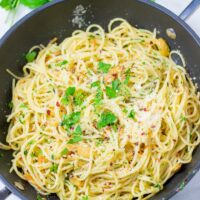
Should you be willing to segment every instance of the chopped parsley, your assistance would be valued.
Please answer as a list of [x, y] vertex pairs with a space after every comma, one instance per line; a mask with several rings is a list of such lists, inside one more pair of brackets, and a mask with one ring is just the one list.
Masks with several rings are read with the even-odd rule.
[[74, 112], [68, 115], [64, 115], [63, 117], [63, 121], [61, 123], [62, 127], [63, 125], [65, 129], [66, 129], [70, 128], [77, 123], [80, 119], [81, 113], [79, 112]]
[[22, 103], [20, 104], [20, 108], [28, 108], [26, 104]]
[[53, 172], [55, 172], [56, 173], [58, 169], [58, 164], [53, 163], [51, 167], [50, 166], [50, 171]]
[[33, 52], [28, 52], [25, 57], [26, 57], [27, 62], [33, 62], [35, 59], [37, 55], [37, 52], [35, 51], [31, 51]]
[[44, 198], [42, 198], [38, 193], [37, 198], [37, 200], [44, 200]]
[[3, 158], [4, 154], [2, 153], [0, 153], [0, 158]]
[[103, 128], [107, 126], [108, 125], [113, 125], [117, 120], [117, 118], [113, 113], [109, 112], [106, 112], [102, 113], [99, 122], [98, 120], [97, 127], [99, 128]]
[[103, 91], [101, 90], [100, 81], [96, 81], [92, 83], [91, 86], [92, 87], [97, 87], [97, 91], [94, 101], [94, 105], [99, 105], [100, 104], [102, 99], [103, 99]]
[[11, 110], [13, 107], [13, 102], [12, 101], [8, 103], [8, 106]]
[[121, 84], [119, 80], [120, 79], [115, 79], [117, 80], [112, 81], [112, 87], [106, 86], [106, 93], [109, 98], [113, 98], [117, 97], [118, 91], [119, 93], [120, 85]]
[[86, 194], [86, 196], [84, 196], [80, 199], [83, 200], [89, 200], [89, 198]]
[[98, 87], [99, 89], [100, 85], [100, 81], [96, 81], [92, 83], [91, 86], [92, 87]]
[[27, 155], [28, 154], [28, 150], [25, 150], [24, 153], [24, 155]]
[[103, 91], [99, 88], [96, 94], [94, 101], [94, 105], [99, 105], [101, 102], [103, 98]]
[[82, 130], [80, 126], [81, 125], [78, 125], [73, 133], [73, 137], [68, 141], [69, 144], [73, 144], [78, 142], [81, 141], [82, 141]]
[[64, 60], [58, 63], [56, 63], [56, 66], [62, 67], [64, 65], [68, 64], [68, 61], [66, 60]]
[[63, 156], [67, 155], [68, 154], [68, 150], [69, 149], [65, 148], [61, 151], [60, 155]]
[[97, 148], [98, 146], [102, 145], [103, 141], [103, 140], [104, 139], [100, 138], [96, 140], [96, 144]]
[[161, 185], [160, 184], [156, 184], [155, 186], [154, 184], [154, 187], [159, 189], [160, 191], [161, 189]]
[[128, 117], [134, 119], [135, 119], [135, 111], [132, 109], [129, 114]]
[[181, 116], [181, 121], [184, 122], [186, 121], [186, 117], [185, 116]]
[[31, 145], [35, 143], [35, 140], [32, 140], [28, 142], [28, 145]]
[[62, 97], [61, 102], [63, 105], [67, 105], [69, 102], [69, 97], [74, 95], [76, 88], [74, 87], [68, 87], [65, 92], [64, 96]]
[[124, 81], [124, 84], [128, 85], [130, 78], [130, 67], [125, 73], [126, 77]]
[[101, 72], [105, 73], [109, 73], [108, 72], [111, 66], [111, 64], [108, 64], [101, 61], [101, 62], [98, 63], [98, 68]]
[[76, 92], [76, 93], [74, 97], [74, 102], [76, 106], [79, 106], [83, 104], [81, 103], [83, 103], [86, 96], [86, 95], [83, 91], [80, 91]]
[[22, 124], [24, 124], [25, 120], [24, 121], [24, 116], [20, 115], [19, 118], [19, 122]]

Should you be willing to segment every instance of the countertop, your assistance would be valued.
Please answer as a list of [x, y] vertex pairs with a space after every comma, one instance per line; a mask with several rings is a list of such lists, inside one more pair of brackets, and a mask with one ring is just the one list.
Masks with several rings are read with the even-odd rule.
[[[174, 196], [171, 200], [199, 200], [200, 198], [200, 172], [198, 172], [192, 180], [186, 185], [184, 189]], [[162, 5], [170, 10], [176, 14], [179, 15], [184, 9], [191, 1], [192, 0], [156, 0], [155, 2]], [[200, 36], [200, 6], [193, 15], [186, 21], [196, 33]], [[9, 23], [6, 23], [7, 13], [6, 11], [0, 8], [0, 38], [2, 37], [11, 26]], [[13, 24], [21, 18], [31, 11], [31, 10], [23, 6], [19, 6], [19, 7], [15, 15], [14, 21]], [[21, 200], [13, 194], [12, 194], [6, 199], [9, 200]], [[0, 190], [3, 186], [4, 188], [3, 183], [0, 182]]]

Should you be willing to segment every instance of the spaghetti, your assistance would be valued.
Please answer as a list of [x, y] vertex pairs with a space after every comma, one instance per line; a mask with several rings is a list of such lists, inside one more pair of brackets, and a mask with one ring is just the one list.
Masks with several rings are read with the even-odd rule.
[[[200, 139], [200, 103], [197, 89], [184, 69], [185, 63], [181, 54], [176, 51], [170, 51], [168, 46], [164, 40], [156, 37], [156, 31], [150, 31], [133, 27], [123, 19], [115, 18], [109, 24], [107, 33], [98, 25], [91, 25], [84, 31], [78, 30], [73, 33], [71, 37], [67, 38], [58, 46], [55, 42], [50, 42], [47, 47], [39, 46], [40, 50], [36, 59], [23, 67], [24, 77], [13, 83], [13, 109], [8, 118], [10, 125], [8, 132], [7, 139], [10, 148], [14, 150], [11, 171], [15, 171], [19, 177], [27, 181], [40, 193], [44, 195], [56, 193], [60, 199], [77, 199], [81, 200], [92, 199], [114, 199], [121, 200], [134, 198], [139, 199], [147, 199], [163, 189], [163, 184], [180, 169], [182, 165], [190, 162], [192, 158], [192, 152], [199, 143]], [[173, 53], [180, 56], [183, 66], [178, 65], [171, 59]]]

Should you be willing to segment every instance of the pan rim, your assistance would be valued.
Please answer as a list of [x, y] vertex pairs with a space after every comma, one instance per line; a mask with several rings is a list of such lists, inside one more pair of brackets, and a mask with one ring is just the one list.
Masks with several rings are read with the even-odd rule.
[[[172, 19], [184, 28], [184, 29], [197, 44], [200, 49], [200, 38], [194, 30], [183, 20], [178, 16], [171, 11], [164, 7], [156, 3], [146, 0], [136, 0], [139, 2], [147, 5], [156, 9], [160, 11], [168, 17], [172, 18]], [[57, 4], [64, 2], [66, 0], [56, 0], [58, 1], [53, 1], [47, 4], [32, 11], [23, 17], [10, 28], [3, 36], [0, 40], [0, 49], [4, 45], [11, 35], [13, 33], [22, 25], [32, 17], [42, 11]], [[3, 183], [13, 194], [17, 196], [23, 200], [29, 200], [22, 193], [22, 192], [17, 189], [14, 185], [7, 181], [7, 180], [0, 172], [0, 179]], [[190, 181], [199, 170], [200, 168], [200, 160], [196, 165], [193, 170], [196, 173], [187, 174], [186, 178], [187, 182], [185, 182], [185, 185]], [[180, 182], [172, 191], [170, 191], [168, 195], [164, 198], [165, 200], [169, 199], [181, 190], [179, 190], [180, 186]]]

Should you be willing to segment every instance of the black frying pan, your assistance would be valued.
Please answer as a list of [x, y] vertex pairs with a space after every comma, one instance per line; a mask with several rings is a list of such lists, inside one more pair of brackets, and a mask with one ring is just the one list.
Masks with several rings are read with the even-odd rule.
[[[196, 82], [200, 88], [200, 40], [196, 34], [191, 30], [187, 24], [178, 17], [166, 9], [148, 1], [140, 0], [58, 0], [34, 11], [19, 22], [4, 36], [0, 42], [0, 107], [1, 111], [0, 122], [0, 141], [5, 142], [5, 138], [7, 133], [8, 124], [6, 122], [6, 116], [10, 111], [7, 106], [8, 103], [11, 99], [11, 83], [12, 77], [6, 73], [6, 67], [16, 74], [22, 75], [22, 67], [25, 63], [24, 55], [30, 48], [36, 44], [47, 44], [53, 37], [58, 37], [60, 41], [71, 34], [78, 27], [72, 23], [73, 15], [73, 11], [77, 5], [82, 5], [88, 10], [83, 17], [85, 22], [83, 29], [91, 23], [96, 23], [102, 25], [105, 29], [109, 21], [116, 17], [121, 17], [126, 19], [132, 24], [147, 29], [152, 30], [156, 27], [160, 33], [159, 35], [167, 40], [172, 49], [180, 49], [186, 59], [188, 72], [192, 75], [196, 77]], [[151, 199], [153, 200], [168, 199], [176, 193], [184, 183], [189, 181], [200, 167], [200, 147], [198, 147], [194, 153], [192, 162], [188, 165], [184, 165], [178, 173], [165, 184], [164, 190]], [[14, 182], [20, 180], [15, 173], [10, 174], [9, 171], [11, 165], [12, 151], [1, 151], [5, 155], [0, 160], [0, 177], [7, 186], [9, 190], [23, 199], [35, 200], [37, 195], [34, 189], [27, 183], [22, 181], [25, 186], [25, 190], [21, 191], [14, 187]], [[173, 27], [177, 35], [177, 39], [173, 40], [167, 37], [165, 29]], [[188, 16], [188, 11], [191, 12], [190, 8], [196, 7], [200, 0], [195, 0], [182, 15], [183, 19]], [[1, 200], [9, 193], [8, 190], [4, 190], [0, 195]], [[54, 195], [48, 199], [57, 199]]]

